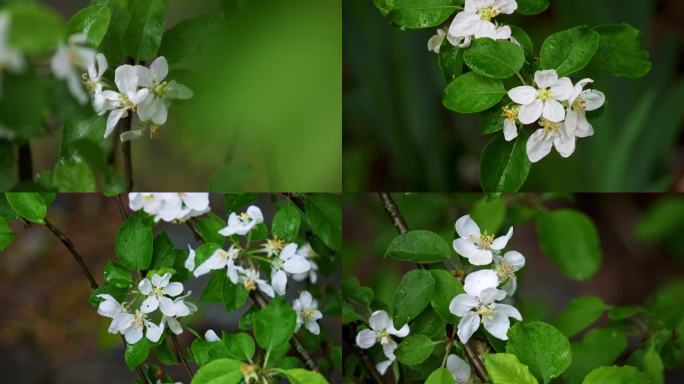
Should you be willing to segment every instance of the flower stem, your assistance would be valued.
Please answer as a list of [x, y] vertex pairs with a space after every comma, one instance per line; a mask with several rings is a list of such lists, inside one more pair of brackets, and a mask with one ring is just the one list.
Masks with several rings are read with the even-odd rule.
[[517, 72], [515, 72], [517, 76], [523, 85], [527, 85], [527, 84], [524, 78], [520, 73], [516, 71]]
[[193, 373], [189, 365], [181, 347], [178, 341], [177, 337], [174, 333], [170, 333], [175, 352], [178, 360], [184, 368], [190, 379], [192, 380], [193, 376]]

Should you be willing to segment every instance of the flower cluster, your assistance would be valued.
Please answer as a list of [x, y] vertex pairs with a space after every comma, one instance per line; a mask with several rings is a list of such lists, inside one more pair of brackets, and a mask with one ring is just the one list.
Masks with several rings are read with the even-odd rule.
[[560, 78], [555, 70], [544, 70], [535, 72], [534, 79], [534, 86], [524, 85], [511, 89], [507, 94], [514, 103], [503, 107], [504, 125], [504, 137], [509, 141], [517, 138], [518, 122], [524, 125], [538, 122], [540, 128], [531, 135], [527, 143], [527, 154], [530, 161], [534, 163], [539, 161], [551, 152], [552, 147], [556, 148], [560, 155], [567, 158], [574, 152], [577, 138], [591, 137], [594, 133], [593, 127], [586, 118], [586, 112], [595, 110], [603, 106], [606, 97], [601, 91], [590, 89], [584, 89], [585, 85], [592, 83], [593, 79], [585, 78], [573, 85], [571, 79], [567, 77]]
[[169, 107], [173, 99], [183, 100], [192, 98], [193, 92], [187, 87], [173, 80], [165, 81], [168, 74], [168, 63], [164, 57], [158, 57], [148, 66], [123, 64], [114, 70], [114, 82], [116, 90], [108, 89], [108, 83], [103, 77], [108, 69], [107, 57], [86, 45], [86, 35], [76, 34], [69, 37], [67, 44], [60, 44], [50, 63], [55, 77], [66, 81], [70, 91], [80, 104], [85, 104], [88, 100], [88, 93], [92, 96], [92, 107], [99, 116], [109, 113], [104, 137], [108, 137], [121, 119], [135, 111], [143, 128], [122, 134], [121, 141], [129, 140], [139, 137], [147, 130], [153, 135], [161, 125], [166, 123]]
[[458, 325], [458, 335], [461, 342], [466, 343], [482, 324], [491, 335], [502, 340], [507, 340], [507, 333], [510, 326], [509, 316], [520, 321], [522, 317], [517, 309], [510, 305], [501, 303], [508, 295], [514, 295], [517, 286], [515, 273], [525, 265], [525, 257], [517, 251], [502, 252], [512, 235], [512, 227], [508, 230], [507, 235], [496, 238], [486, 231], [481, 232], [477, 223], [467, 214], [456, 221], [455, 226], [459, 238], [454, 240], [453, 245], [456, 252], [467, 259], [472, 264], [478, 266], [491, 266], [487, 269], [482, 269], [469, 273], [465, 278], [463, 287], [465, 292], [454, 297], [449, 305], [450, 312], [461, 318]]
[[392, 336], [400, 338], [408, 336], [410, 331], [409, 325], [406, 324], [398, 330], [394, 326], [392, 319], [390, 319], [386, 311], [382, 310], [378, 310], [372, 313], [368, 321], [369, 329], [364, 329], [357, 334], [356, 343], [359, 347], [366, 349], [370, 348], [377, 343], [381, 345], [384, 353], [387, 359], [375, 365], [378, 371], [383, 375], [396, 358], [394, 352], [398, 345]]
[[495, 22], [495, 18], [501, 14], [513, 14], [518, 7], [516, 0], [466, 0], [463, 11], [456, 14], [447, 31], [443, 29], [438, 29], [437, 34], [431, 37], [428, 42], [428, 50], [439, 53], [441, 45], [445, 38], [454, 46], [465, 48], [469, 47], [474, 39], [481, 38], [490, 38], [496, 40], [511, 40], [515, 42], [512, 36], [512, 32], [510, 27], [505, 25], [501, 25]]
[[[162, 275], [155, 273], [151, 277], [142, 279], [138, 285], [138, 290], [133, 292], [134, 296], [130, 302], [119, 303], [114, 297], [108, 294], [100, 294], [96, 296], [102, 300], [98, 307], [98, 314], [112, 319], [109, 329], [110, 333], [123, 335], [128, 344], [134, 344], [141, 340], [144, 335], [149, 341], [158, 342], [167, 325], [172, 332], [177, 335], [183, 332], [179, 319], [188, 316], [197, 311], [197, 307], [193, 303], [186, 301], [191, 292], [183, 294], [183, 284], [179, 282], [171, 282], [171, 273], [166, 273]], [[162, 313], [158, 324], [154, 322], [149, 318], [158, 309]], [[143, 300], [137, 309], [133, 310], [131, 306], [139, 300]]]
[[207, 213], [210, 209], [208, 193], [129, 193], [129, 207], [134, 211], [142, 210], [146, 213], [154, 217], [155, 222], [162, 220], [168, 222], [184, 222], [191, 218]]

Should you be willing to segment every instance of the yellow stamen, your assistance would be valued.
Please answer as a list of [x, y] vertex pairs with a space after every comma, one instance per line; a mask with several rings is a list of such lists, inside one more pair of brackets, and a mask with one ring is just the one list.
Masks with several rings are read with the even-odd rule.
[[497, 16], [501, 13], [501, 11], [497, 9], [493, 9], [490, 5], [489, 7], [479, 9], [477, 12], [478, 15], [482, 20], [489, 21]]
[[502, 117], [503, 117], [508, 120], [516, 120], [518, 115], [519, 109], [520, 108], [517, 104], [512, 106], [504, 106], [502, 109]]
[[255, 290], [256, 289], [256, 285], [254, 281], [251, 279], [246, 279], [243, 284], [246, 290], [247, 289], [249, 291]]
[[582, 98], [578, 97], [577, 97], [575, 101], [573, 103], [573, 109], [580, 111], [585, 111], [586, 107], [586, 103]]
[[540, 90], [538, 94], [538, 99], [542, 101], [550, 100], [552, 97], [551, 93], [549, 89], [542, 89], [544, 90]]
[[559, 129], [560, 125], [559, 123], [552, 122], [544, 118], [539, 119], [539, 124], [547, 133], [555, 131]]

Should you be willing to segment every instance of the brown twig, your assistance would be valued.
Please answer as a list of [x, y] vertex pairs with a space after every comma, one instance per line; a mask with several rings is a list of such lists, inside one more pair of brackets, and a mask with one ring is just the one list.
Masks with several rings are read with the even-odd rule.
[[[122, 145], [122, 149], [124, 164], [124, 170], [126, 182], [126, 191], [131, 192], [133, 189], [134, 184], [133, 177], [132, 159], [131, 150], [131, 141], [127, 139]], [[122, 120], [122, 133], [125, 133], [131, 130], [132, 126], [132, 114], [128, 114], [130, 115]]]
[[201, 242], [203, 239], [202, 235], [201, 235], [196, 226], [194, 219], [189, 219], [191, 220], [186, 221], [186, 225], [190, 228], [193, 234], [195, 239], [197, 242]]
[[27, 141], [19, 145], [18, 152], [18, 157], [19, 161], [18, 164], [19, 182], [25, 182], [33, 180], [33, 166], [31, 150], [30, 145], [28, 141]]
[[122, 195], [118, 194], [115, 199], [119, 212], [123, 220], [126, 221], [128, 218], [128, 214], [122, 200]]
[[192, 380], [194, 374], [190, 367], [184, 354], [181, 347], [176, 335], [173, 333], [171, 333], [171, 337], [172, 341], [177, 357], [177, 359], [181, 364], [184, 368], [190, 379]]
[[53, 225], [45, 218], [44, 221], [45, 225], [60, 241], [64, 246], [71, 254], [77, 263], [81, 268], [84, 274], [88, 280], [92, 289], [97, 289], [99, 286], [92, 274], [89, 270], [83, 259], [80, 254], [76, 250], [72, 241], [58, 229]]
[[353, 325], [348, 324], [343, 326], [343, 332], [345, 340], [349, 341], [348, 344], [350, 344], [355, 354], [360, 358], [368, 372], [374, 380], [376, 382], [380, 384], [386, 383], [382, 376], [377, 369], [375, 365], [368, 356], [363, 349], [359, 348], [354, 341], [354, 333], [355, 333]]
[[[408, 227], [399, 209], [390, 194], [386, 192], [380, 192], [379, 195], [386, 213], [399, 233], [402, 234], [408, 232]], [[486, 382], [488, 377], [487, 372], [481, 360], [470, 343], [463, 344], [464, 350], [476, 373], [482, 382]], [[424, 264], [416, 263], [419, 268], [425, 268]]]
[[305, 203], [304, 199], [300, 196], [294, 193], [283, 193], [282, 195], [284, 196], [298, 207], [301, 211], [305, 211]]

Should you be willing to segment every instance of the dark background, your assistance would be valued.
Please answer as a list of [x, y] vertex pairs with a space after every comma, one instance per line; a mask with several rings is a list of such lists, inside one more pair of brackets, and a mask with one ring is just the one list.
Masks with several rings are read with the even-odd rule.
[[[439, 70], [436, 55], [426, 50], [427, 41], [437, 28], [403, 31], [390, 24], [389, 18], [383, 17], [370, 0], [348, 0], [343, 3], [343, 121], [344, 187], [346, 191], [479, 191], [479, 163], [481, 151], [493, 135], [482, 136], [478, 115], [463, 115], [447, 110], [441, 103], [445, 82]], [[612, 77], [590, 69], [572, 76], [594, 78], [596, 87], [608, 95], [605, 113], [594, 124], [596, 133], [592, 138], [578, 139], [577, 150], [570, 159], [563, 159], [555, 152], [533, 167], [523, 191], [652, 191], [683, 190], [684, 148], [681, 132], [684, 107], [684, 82], [682, 78], [684, 3], [680, 0], [552, 0], [550, 9], [537, 16], [508, 15], [502, 21], [523, 27], [533, 39], [537, 55], [545, 36], [575, 26], [626, 22], [645, 32], [645, 46], [650, 52], [654, 67], [646, 77], [638, 80]]]

